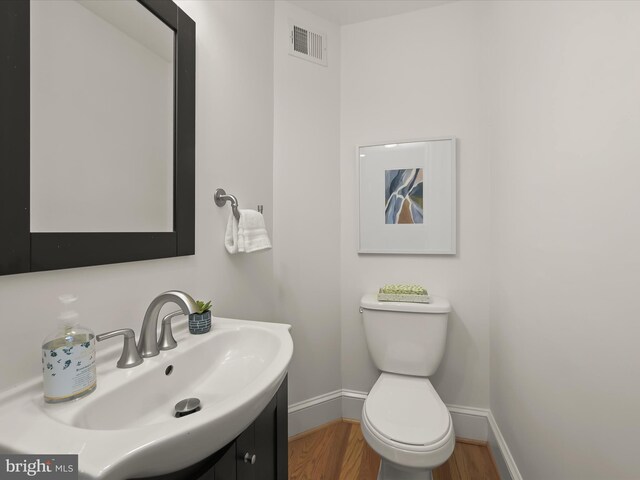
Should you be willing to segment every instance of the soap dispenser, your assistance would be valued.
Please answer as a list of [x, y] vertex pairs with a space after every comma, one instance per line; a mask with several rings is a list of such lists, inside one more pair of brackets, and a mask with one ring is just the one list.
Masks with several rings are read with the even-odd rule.
[[59, 317], [60, 323], [57, 329], [45, 338], [42, 345], [42, 361], [44, 396], [45, 403], [60, 403], [84, 397], [96, 389], [96, 369], [95, 336], [92, 331], [78, 324], [78, 314], [73, 309], [73, 304], [78, 298], [72, 295], [64, 295], [59, 298], [64, 307], [63, 311]]

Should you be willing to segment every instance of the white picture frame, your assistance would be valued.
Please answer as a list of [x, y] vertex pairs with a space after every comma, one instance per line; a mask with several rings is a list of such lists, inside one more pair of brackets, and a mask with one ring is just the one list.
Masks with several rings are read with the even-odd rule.
[[360, 146], [356, 148], [359, 187], [358, 200], [359, 227], [358, 232], [358, 254], [425, 254], [448, 255], [456, 254], [457, 234], [456, 204], [457, 192], [456, 166], [457, 160], [455, 137], [440, 137], [423, 140], [399, 141]]

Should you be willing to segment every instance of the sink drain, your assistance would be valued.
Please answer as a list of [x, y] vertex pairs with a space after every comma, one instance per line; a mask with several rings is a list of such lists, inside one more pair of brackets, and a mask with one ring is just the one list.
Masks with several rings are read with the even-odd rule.
[[177, 403], [174, 408], [175, 410], [175, 417], [178, 418], [186, 416], [195, 413], [201, 409], [201, 401], [197, 398], [187, 398]]

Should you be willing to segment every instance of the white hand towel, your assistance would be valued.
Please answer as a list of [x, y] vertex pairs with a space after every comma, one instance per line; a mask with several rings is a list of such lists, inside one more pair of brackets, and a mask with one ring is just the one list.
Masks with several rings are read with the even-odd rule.
[[228, 220], [227, 228], [225, 234], [225, 247], [230, 254], [234, 254], [238, 252], [238, 220], [231, 213]]
[[240, 219], [238, 223], [238, 251], [249, 253], [256, 251], [273, 248], [266, 229], [263, 215], [257, 211], [249, 209], [240, 209]]
[[255, 210], [245, 209], [239, 209], [240, 220], [236, 220], [233, 214], [230, 215], [225, 236], [225, 247], [230, 254], [241, 253], [249, 253], [261, 250], [272, 248], [266, 229], [263, 215]]

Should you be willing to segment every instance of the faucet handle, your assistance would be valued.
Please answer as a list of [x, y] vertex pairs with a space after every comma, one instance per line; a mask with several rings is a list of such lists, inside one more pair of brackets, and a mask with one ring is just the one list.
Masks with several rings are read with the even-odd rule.
[[124, 328], [96, 335], [96, 341], [103, 341], [120, 335], [124, 335], [124, 341], [123, 350], [120, 358], [117, 363], [117, 368], [130, 368], [141, 364], [143, 361], [137, 350], [134, 331], [128, 328]]
[[171, 320], [175, 317], [183, 314], [182, 310], [177, 310], [166, 315], [163, 319], [161, 325], [161, 330], [160, 337], [158, 343], [158, 350], [169, 350], [177, 347], [177, 342], [173, 336], [172, 331], [171, 324]]

